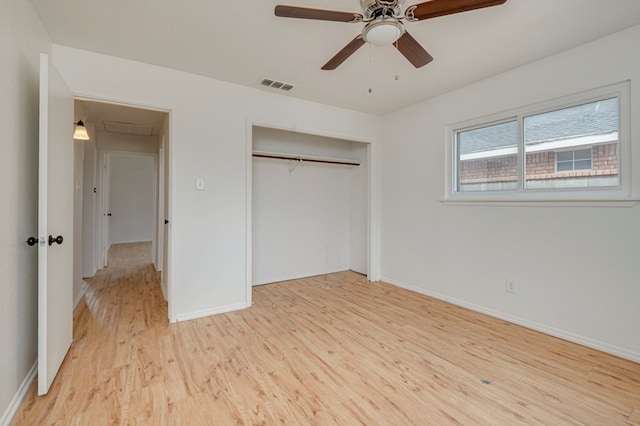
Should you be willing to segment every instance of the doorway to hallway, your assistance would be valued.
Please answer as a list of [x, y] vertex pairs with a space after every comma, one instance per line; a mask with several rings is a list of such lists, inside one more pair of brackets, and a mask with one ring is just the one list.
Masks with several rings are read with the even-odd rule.
[[130, 243], [144, 243], [149, 245], [150, 264], [158, 275], [162, 296], [171, 304], [169, 288], [169, 241], [171, 237], [171, 228], [169, 222], [170, 184], [170, 112], [161, 110], [84, 98], [75, 100], [75, 121], [83, 120], [91, 138], [87, 141], [76, 141], [76, 187], [74, 229], [76, 235], [74, 261], [74, 299], [77, 305], [83, 294], [83, 280], [94, 276], [110, 263], [111, 246]]

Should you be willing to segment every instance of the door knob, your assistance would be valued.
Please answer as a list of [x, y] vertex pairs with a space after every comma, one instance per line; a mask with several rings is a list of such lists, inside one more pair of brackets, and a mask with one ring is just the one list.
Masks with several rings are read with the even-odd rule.
[[29, 237], [26, 241], [26, 242], [29, 246], [33, 246], [37, 244], [38, 243], [38, 239], [35, 237]]
[[50, 247], [53, 243], [62, 244], [63, 242], [63, 237], [60, 235], [54, 238], [53, 236], [49, 235], [48, 242], [48, 243]]

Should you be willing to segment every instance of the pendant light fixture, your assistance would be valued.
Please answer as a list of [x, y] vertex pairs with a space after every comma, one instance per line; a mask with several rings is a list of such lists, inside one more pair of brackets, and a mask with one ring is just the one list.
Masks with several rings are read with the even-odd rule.
[[79, 140], [88, 140], [90, 139], [86, 128], [82, 120], [79, 120], [76, 124], [74, 133], [73, 138]]

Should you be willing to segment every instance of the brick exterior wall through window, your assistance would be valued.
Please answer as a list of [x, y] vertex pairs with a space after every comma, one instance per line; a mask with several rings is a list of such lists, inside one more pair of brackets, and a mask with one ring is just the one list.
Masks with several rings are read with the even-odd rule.
[[[555, 179], [569, 177], [610, 176], [618, 174], [618, 143], [613, 143], [592, 146], [592, 170], [583, 170], [556, 172], [556, 154], [552, 151], [530, 153], [526, 155], [526, 180], [534, 180]], [[517, 155], [512, 155], [499, 157], [461, 161], [459, 167], [459, 184], [466, 184], [492, 182], [510, 182], [517, 181]]]

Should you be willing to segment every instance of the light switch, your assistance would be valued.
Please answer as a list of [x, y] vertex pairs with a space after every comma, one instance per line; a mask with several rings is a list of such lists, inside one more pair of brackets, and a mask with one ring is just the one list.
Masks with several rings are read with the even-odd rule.
[[205, 188], [205, 183], [204, 178], [200, 177], [197, 177], [196, 180], [196, 190], [201, 191], [203, 191]]

